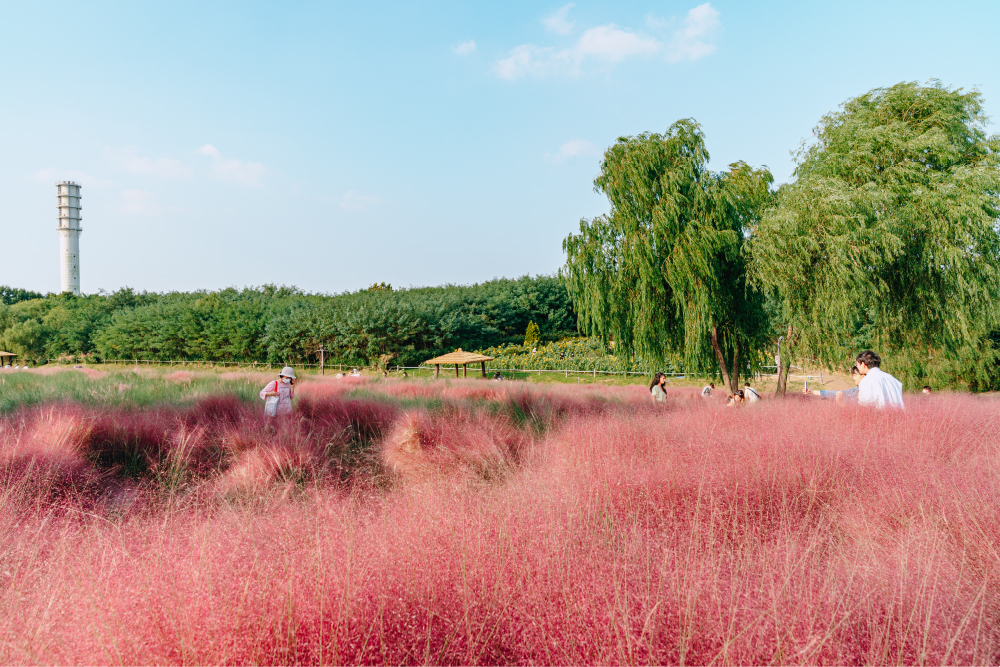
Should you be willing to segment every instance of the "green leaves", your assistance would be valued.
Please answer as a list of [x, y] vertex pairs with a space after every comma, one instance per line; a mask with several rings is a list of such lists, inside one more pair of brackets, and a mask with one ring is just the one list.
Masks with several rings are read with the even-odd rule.
[[948, 89], [935, 82], [929, 86], [907, 83], [873, 91], [845, 102], [841, 111], [824, 116], [815, 132], [816, 142], [799, 153], [795, 182], [780, 188], [777, 206], [768, 211], [752, 238], [749, 247], [755, 284], [778, 295], [806, 350], [830, 364], [845, 364], [858, 348], [872, 347], [907, 363], [895, 371], [916, 381], [928, 373], [927, 363], [970, 347], [980, 350], [984, 363], [994, 363], [987, 335], [997, 327], [997, 299], [1000, 295], [1000, 237], [997, 233], [1000, 185], [1000, 139], [984, 134], [980, 93]]
[[523, 346], [527, 348], [530, 348], [538, 344], [540, 340], [540, 330], [537, 324], [536, 325], [532, 320], [527, 327], [524, 339]]
[[[600, 175], [594, 180], [595, 190], [607, 195], [611, 208], [608, 215], [581, 221], [579, 234], [570, 234], [562, 243], [568, 259], [561, 273], [573, 298], [583, 332], [617, 342], [625, 352], [663, 363], [675, 353], [683, 351], [686, 367], [696, 371], [726, 370], [737, 365], [740, 348], [755, 344], [764, 328], [763, 297], [747, 288], [742, 247], [770, 196], [771, 174], [765, 169], [755, 170], [744, 163], [731, 164], [729, 173], [715, 174], [707, 169], [708, 156], [700, 126], [692, 119], [675, 122], [664, 135], [647, 133], [634, 137], [622, 137], [606, 151]], [[712, 348], [712, 332], [716, 332], [722, 357]]]

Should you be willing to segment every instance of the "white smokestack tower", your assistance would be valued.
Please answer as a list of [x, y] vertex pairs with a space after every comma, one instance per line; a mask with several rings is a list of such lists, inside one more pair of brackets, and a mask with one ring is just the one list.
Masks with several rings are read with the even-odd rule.
[[82, 230], [80, 226], [81, 221], [80, 190], [81, 186], [71, 181], [63, 181], [57, 184], [57, 194], [60, 243], [61, 279], [61, 292], [71, 292], [76, 295], [80, 295], [79, 244], [79, 236]]

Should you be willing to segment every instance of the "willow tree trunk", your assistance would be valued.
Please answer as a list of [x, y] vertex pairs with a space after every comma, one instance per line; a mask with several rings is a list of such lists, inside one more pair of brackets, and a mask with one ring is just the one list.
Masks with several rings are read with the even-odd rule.
[[739, 372], [738, 364], [739, 352], [738, 342], [736, 345], [733, 361], [733, 372], [730, 376], [729, 368], [726, 362], [724, 354], [718, 340], [718, 331], [717, 325], [713, 325], [711, 336], [712, 346], [717, 358], [724, 385], [729, 387], [730, 394], [735, 394], [738, 388]]
[[734, 343], [734, 352], [732, 368], [731, 383], [730, 388], [733, 395], [740, 389], [739, 385], [740, 373], [739, 363], [740, 349], [738, 341]]
[[[778, 376], [777, 387], [775, 397], [784, 397], [786, 392], [787, 377], [790, 366], [790, 355], [786, 350], [786, 355], [781, 353], [779, 340], [778, 367]], [[787, 330], [787, 334], [785, 338], [786, 349], [789, 348], [793, 330], [790, 322]]]

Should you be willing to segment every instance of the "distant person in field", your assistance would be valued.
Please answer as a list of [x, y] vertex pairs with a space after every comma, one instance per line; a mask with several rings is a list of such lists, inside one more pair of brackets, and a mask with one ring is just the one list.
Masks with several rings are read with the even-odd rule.
[[712, 390], [715, 388], [714, 383], [710, 383], [704, 387], [701, 392], [701, 396], [704, 398], [708, 398], [711, 397]]
[[858, 386], [858, 401], [860, 405], [881, 408], [889, 407], [903, 409], [904, 405], [902, 393], [902, 384], [894, 377], [880, 369], [881, 356], [867, 349], [856, 357], [856, 365], [863, 376]]
[[667, 379], [664, 373], [658, 372], [654, 376], [653, 380], [650, 386], [652, 400], [657, 404], [665, 404], [667, 400], [667, 395], [665, 389]]
[[282, 369], [277, 380], [272, 381], [262, 389], [259, 395], [265, 402], [265, 414], [272, 417], [292, 414], [291, 400], [295, 397], [293, 387], [296, 377], [292, 368], [287, 366]]
[[745, 382], [743, 392], [747, 403], [752, 404], [758, 402], [762, 400], [760, 396], [751, 386], [750, 382]]
[[851, 377], [856, 386], [853, 388], [845, 390], [826, 390], [804, 389], [802, 393], [826, 399], [833, 399], [845, 402], [856, 402], [858, 399], [859, 387], [857, 386], [861, 381], [863, 377], [857, 365], [851, 368]]
[[929, 385], [925, 385], [922, 389], [922, 394], [929, 395], [932, 393], [931, 387]]

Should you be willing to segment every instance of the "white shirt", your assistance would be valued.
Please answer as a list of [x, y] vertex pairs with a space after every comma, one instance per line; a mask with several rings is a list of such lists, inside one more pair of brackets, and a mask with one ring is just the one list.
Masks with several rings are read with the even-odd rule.
[[904, 408], [902, 392], [902, 384], [895, 378], [876, 367], [870, 369], [860, 382], [858, 386], [858, 401], [860, 405], [866, 405], [881, 408], [889, 407]]

